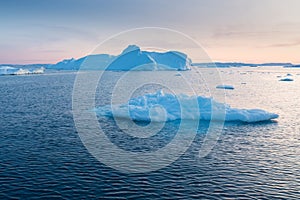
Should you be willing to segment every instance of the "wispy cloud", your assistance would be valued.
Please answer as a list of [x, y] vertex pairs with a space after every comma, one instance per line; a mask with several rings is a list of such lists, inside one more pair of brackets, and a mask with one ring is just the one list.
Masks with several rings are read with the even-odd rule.
[[248, 31], [250, 32], [244, 31], [218, 31], [213, 34], [213, 38], [217, 38], [232, 37], [257, 37], [263, 35], [269, 35], [275, 32], [254, 32]]
[[37, 24], [33, 26], [39, 31], [37, 32], [39, 32], [47, 35], [48, 39], [57, 40], [62, 40], [72, 38], [74, 38], [82, 40], [94, 42], [98, 40], [98, 35], [95, 33], [89, 30], [83, 29], [79, 29], [75, 27], [67, 26], [51, 25]]
[[36, 50], [36, 52], [41, 53], [64, 53], [67, 51], [63, 50]]
[[282, 43], [272, 44], [267, 46], [265, 46], [270, 48], [275, 47], [280, 47], [278, 48], [283, 47], [281, 48], [288, 47], [299, 46], [300, 44], [300, 40], [296, 41], [287, 43]]
[[271, 35], [283, 33], [285, 31], [277, 30], [250, 30], [251, 28], [251, 26], [246, 27], [242, 25], [240, 27], [236, 26], [233, 27], [229, 26], [221, 29], [220, 27], [212, 32], [212, 37], [216, 39], [230, 37], [248, 38], [251, 37], [260, 37], [271, 36]]

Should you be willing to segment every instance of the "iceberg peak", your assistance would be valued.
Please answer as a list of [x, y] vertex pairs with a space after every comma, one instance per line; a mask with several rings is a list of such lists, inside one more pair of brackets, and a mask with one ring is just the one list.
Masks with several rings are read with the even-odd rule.
[[133, 51], [141, 51], [139, 46], [135, 45], [128, 45], [128, 47], [123, 50], [121, 54], [125, 54]]
[[64, 59], [62, 62], [66, 63], [75, 61], [75, 58], [72, 58], [68, 59]]

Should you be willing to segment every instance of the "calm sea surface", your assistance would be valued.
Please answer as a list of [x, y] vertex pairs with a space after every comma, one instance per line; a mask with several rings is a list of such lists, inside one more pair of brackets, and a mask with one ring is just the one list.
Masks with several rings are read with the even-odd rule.
[[[92, 198], [111, 199], [300, 199], [300, 70], [269, 67], [263, 68], [238, 68], [218, 69], [223, 82], [235, 86], [234, 90], [226, 91], [226, 102], [233, 107], [244, 108], [261, 108], [281, 115], [275, 122], [268, 122], [252, 124], [231, 123], [224, 126], [222, 134], [216, 145], [207, 157], [198, 159], [198, 153], [206, 133], [207, 126], [200, 127], [194, 140], [187, 151], [177, 160], [165, 168], [146, 173], [123, 173], [101, 163], [90, 154], [82, 143], [75, 127], [72, 111], [72, 94], [76, 72], [67, 72], [47, 73], [43, 75], [13, 76], [0, 76], [0, 199], [18, 198], [23, 199], [44, 199], [51, 198], [74, 199]], [[102, 125], [113, 143], [128, 151], [155, 151], [170, 142], [174, 136], [174, 130], [177, 126], [175, 122], [168, 123], [159, 135], [150, 142], [129, 141], [131, 137], [120, 135], [113, 120], [109, 119], [98, 119]], [[96, 97], [96, 105], [104, 105], [108, 103], [111, 96], [99, 87], [100, 96]], [[119, 77], [122, 72], [110, 72], [106, 79], [108, 88], [112, 81], [111, 77]], [[284, 76], [288, 73], [292, 74], [293, 82], [281, 82], [277, 76]], [[136, 72], [136, 76], [150, 75], [145, 72]], [[204, 71], [211, 69], [200, 69]]]

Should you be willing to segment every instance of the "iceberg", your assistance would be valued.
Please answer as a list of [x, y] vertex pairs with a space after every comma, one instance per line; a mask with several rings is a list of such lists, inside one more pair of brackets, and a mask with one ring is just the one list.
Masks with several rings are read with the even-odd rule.
[[1, 66], [0, 69], [0, 75], [14, 75], [18, 70], [19, 69], [9, 66]]
[[300, 68], [300, 64], [290, 64], [288, 65], [283, 66], [286, 68]]
[[103, 54], [89, 55], [76, 60], [75, 58], [64, 60], [53, 65], [49, 65], [48, 68], [52, 69], [65, 70], [77, 70], [81, 69], [94, 70], [122, 71], [139, 70], [145, 71], [166, 70], [175, 70], [182, 71], [189, 70], [192, 62], [190, 58], [185, 54], [181, 52], [176, 51], [158, 52], [142, 51], [138, 46], [134, 45], [130, 45], [123, 50], [120, 54], [116, 56], [107, 54]]
[[234, 86], [230, 85], [217, 85], [216, 88], [219, 89], [224, 89], [233, 90], [234, 88]]
[[[203, 67], [211, 68], [210, 67], [216, 68], [214, 67], [223, 68], [240, 67], [268, 67], [281, 66], [279, 67], [285, 66], [290, 67], [294, 64], [290, 63], [250, 63], [232, 62], [210, 62], [206, 63], [192, 63], [192, 66]], [[299, 66], [300, 68], [300, 65]]]
[[108, 105], [96, 108], [94, 110], [98, 116], [102, 116], [120, 118], [126, 118], [138, 121], [154, 121], [159, 122], [179, 120], [196, 120], [194, 119], [220, 121], [224, 120], [224, 115], [212, 115], [212, 110], [225, 113], [225, 121], [237, 121], [251, 123], [270, 120], [280, 117], [276, 114], [259, 109], [245, 109], [231, 108], [228, 104], [220, 103], [211, 98], [199, 96], [190, 96], [183, 94], [176, 95], [167, 93], [165, 93], [161, 90], [153, 94], [147, 94], [135, 98], [131, 98], [127, 103], [118, 105]]
[[285, 78], [280, 79], [280, 81], [295, 81], [293, 79], [289, 77], [285, 77]]
[[46, 67], [50, 69], [63, 70], [79, 70], [81, 66], [87, 68], [92, 69], [96, 69], [100, 67], [101, 66], [105, 66], [111, 62], [115, 57], [107, 54], [101, 54], [97, 55], [89, 55], [76, 60], [77, 59], [72, 58], [70, 59], [66, 59], [55, 64], [49, 65]]
[[33, 74], [43, 74], [45, 70], [44, 66], [43, 68], [42, 66], [41, 68], [33, 70], [32, 73]]
[[4, 66], [0, 67], [0, 75], [19, 75], [36, 74], [43, 74], [45, 69], [44, 67], [34, 69], [34, 70], [25, 69], [21, 68], [17, 68], [9, 66]]
[[23, 69], [21, 68], [12, 75], [23, 75], [30, 74], [33, 72], [31, 72], [27, 69]]

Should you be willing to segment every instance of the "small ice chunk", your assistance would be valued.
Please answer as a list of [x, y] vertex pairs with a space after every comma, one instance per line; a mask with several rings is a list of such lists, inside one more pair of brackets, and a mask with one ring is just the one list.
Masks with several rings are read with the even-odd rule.
[[295, 81], [291, 78], [287, 77], [280, 79], [280, 81]]
[[233, 90], [234, 88], [234, 86], [230, 85], [223, 85], [225, 84], [216, 86], [217, 89], [224, 89]]

